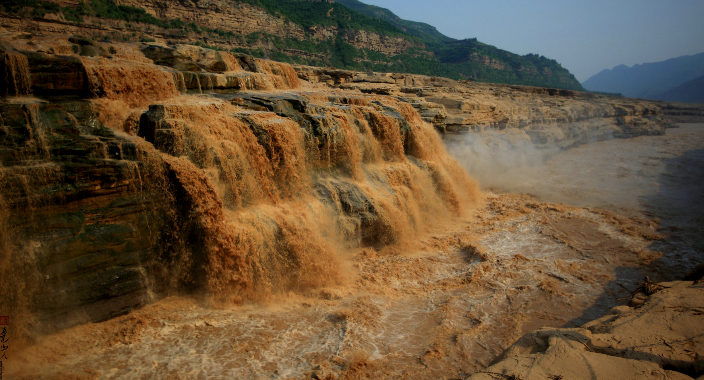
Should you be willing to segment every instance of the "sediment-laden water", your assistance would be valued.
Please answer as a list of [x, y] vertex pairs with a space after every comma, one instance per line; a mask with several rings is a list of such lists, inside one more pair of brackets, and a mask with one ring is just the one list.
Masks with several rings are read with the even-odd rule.
[[[170, 297], [106, 322], [82, 325], [40, 338], [33, 345], [13, 355], [6, 368], [8, 376], [20, 378], [250, 378], [254, 379], [319, 378], [458, 378], [481, 369], [524, 333], [540, 326], [574, 326], [594, 318], [629, 295], [647, 274], [654, 280], [672, 278], [694, 267], [703, 255], [702, 237], [704, 145], [704, 125], [683, 125], [661, 136], [596, 142], [544, 157], [503, 185], [493, 184], [483, 203], [463, 217], [440, 218], [425, 229], [402, 235], [403, 241], [381, 252], [371, 248], [351, 248], [335, 258], [335, 271], [346, 274], [333, 281], [313, 281], [294, 293], [274, 292], [261, 302], [213, 308], [209, 296]], [[224, 220], [256, 226], [246, 215], [226, 212]], [[168, 160], [176, 173], [192, 173], [182, 159]], [[225, 188], [215, 188], [221, 199], [242, 199]], [[292, 241], [311, 239], [303, 226], [290, 226], [290, 230], [304, 229]], [[303, 216], [296, 220], [315, 220], [315, 209], [307, 207]], [[263, 209], [282, 223], [290, 216]], [[305, 257], [306, 248], [292, 243], [298, 257]], [[194, 183], [194, 194], [200, 178], [190, 178], [179, 183]], [[330, 269], [310, 267], [316, 276]], [[291, 278], [303, 282], [307, 275], [298, 273]], [[297, 175], [295, 164], [286, 173]], [[314, 248], [324, 254], [325, 245]]]

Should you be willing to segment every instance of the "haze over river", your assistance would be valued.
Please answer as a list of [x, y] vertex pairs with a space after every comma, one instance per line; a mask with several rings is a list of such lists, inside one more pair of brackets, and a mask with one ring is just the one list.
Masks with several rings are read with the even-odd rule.
[[665, 136], [648, 136], [591, 143], [533, 160], [513, 162], [490, 175], [470, 163], [486, 159], [451, 150], [487, 190], [485, 202], [465, 218], [448, 221], [412, 242], [378, 252], [371, 248], [351, 250], [346, 258], [349, 274], [343, 285], [313, 290], [304, 295], [276, 294], [263, 304], [251, 304], [215, 310], [199, 297], [170, 297], [106, 322], [80, 326], [38, 339], [35, 345], [13, 355], [5, 367], [7, 378], [93, 378], [256, 379], [319, 378], [395, 377], [432, 379], [461, 377], [481, 369], [524, 333], [542, 326], [575, 326], [597, 317], [629, 295], [647, 274], [652, 280], [677, 279], [700, 262], [704, 254], [704, 124], [682, 124], [680, 128], [668, 129]]

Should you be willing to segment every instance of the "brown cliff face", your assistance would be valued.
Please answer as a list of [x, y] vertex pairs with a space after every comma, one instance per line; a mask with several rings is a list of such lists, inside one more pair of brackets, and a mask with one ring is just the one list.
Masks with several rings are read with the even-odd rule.
[[[0, 304], [0, 315], [20, 315], [13, 338], [21, 339], [83, 323], [111, 318], [171, 294], [203, 295], [210, 306], [272, 299], [280, 294], [306, 295], [347, 282], [350, 251], [364, 246], [363, 256], [383, 258], [358, 267], [362, 276], [351, 287], [399, 297], [442, 289], [467, 296], [486, 278], [488, 300], [495, 281], [514, 281], [511, 287], [527, 295], [518, 306], [528, 308], [537, 296], [549, 301], [550, 320], [563, 321], [555, 313], [581, 314], [572, 294], [555, 292], [556, 285], [524, 286], [526, 271], [560, 280], [542, 271], [547, 263], [557, 272], [560, 260], [537, 261], [507, 252], [494, 257], [465, 242], [476, 228], [487, 234], [511, 215], [520, 217], [512, 234], [520, 235], [526, 213], [538, 212], [559, 226], [532, 231], [527, 239], [546, 239], [554, 244], [569, 235], [572, 258], [582, 260], [582, 252], [604, 248], [591, 240], [607, 222], [593, 223], [596, 213], [582, 217], [591, 229], [568, 231], [574, 220], [563, 213], [581, 211], [537, 203], [527, 198], [483, 201], [476, 184], [447, 152], [441, 139], [491, 131], [544, 148], [556, 145], [567, 147], [600, 139], [662, 133], [665, 127], [658, 118], [662, 103], [613, 98], [566, 90], [482, 84], [415, 75], [358, 72], [291, 65], [183, 44], [98, 42], [76, 37], [36, 36], [29, 39], [3, 38], [0, 120], [0, 292], [9, 300]], [[461, 266], [481, 261], [479, 270], [448, 265], [449, 277], [418, 260], [394, 255], [431, 227], [482, 206], [484, 210], [472, 226], [422, 243], [430, 250], [426, 261], [438, 263], [437, 249], [456, 246]], [[516, 325], [491, 345], [497, 350], [519, 335], [510, 297], [486, 302], [486, 316], [500, 309], [495, 326]], [[481, 320], [469, 318], [465, 309], [442, 307], [468, 326], [450, 330], [432, 328], [442, 347], [456, 347], [461, 330], [479, 328]], [[634, 267], [642, 258], [623, 242], [632, 240], [619, 232], [608, 255]], [[360, 310], [322, 314], [323, 322], [346, 332]], [[443, 358], [423, 344], [407, 369]], [[452, 352], [470, 369], [483, 365], [467, 359], [486, 352], [479, 342], [469, 351]], [[618, 265], [599, 257], [597, 270], [604, 279]], [[603, 284], [591, 279], [580, 295], [591, 298]], [[623, 234], [647, 228], [635, 219], [623, 226]], [[460, 376], [454, 361], [440, 366]], [[513, 237], [492, 233], [489, 239], [512, 241]], [[436, 289], [430, 280], [417, 281], [419, 275], [442, 281]], [[356, 370], [343, 362], [338, 371]], [[441, 373], [432, 371], [426, 377], [438, 378]], [[413, 301], [407, 308], [420, 309]]]
[[117, 4], [130, 6], [144, 9], [149, 13], [161, 19], [179, 19], [185, 22], [191, 22], [211, 28], [231, 31], [237, 34], [246, 35], [256, 32], [262, 32], [285, 38], [304, 38], [305, 32], [302, 27], [284, 19], [275, 17], [263, 9], [247, 4], [233, 1], [215, 0], [176, 1], [150, 0], [145, 1], [133, 0], [116, 0]]
[[15, 49], [2, 52], [5, 72], [0, 87], [8, 96], [2, 98], [0, 138], [0, 211], [4, 215], [1, 234], [13, 237], [12, 243], [0, 246], [4, 260], [22, 270], [3, 265], [2, 292], [10, 295], [11, 303], [3, 303], [3, 312], [29, 317], [14, 333], [25, 337], [81, 323], [109, 318], [170, 293], [206, 291], [214, 303], [235, 303], [266, 298], [279, 292], [300, 291], [342, 281], [340, 248], [350, 245], [379, 247], [402, 244], [413, 234], [423, 230], [439, 215], [461, 215], [479, 200], [476, 185], [445, 151], [438, 134], [407, 103], [390, 97], [346, 92], [328, 93], [311, 87], [301, 93], [302, 82], [290, 65], [185, 45], [119, 44], [61, 37], [46, 37], [2, 42]]
[[118, 4], [142, 8], [161, 19], [180, 19], [187, 22], [192, 22], [212, 28], [231, 31], [244, 36], [256, 32], [261, 32], [285, 38], [306, 39], [306, 32], [311, 33], [313, 39], [326, 40], [340, 38], [357, 48], [362, 48], [390, 55], [399, 54], [412, 47], [424, 47], [421, 43], [410, 41], [401, 37], [393, 37], [383, 36], [377, 33], [361, 30], [348, 30], [342, 31], [333, 26], [323, 26], [306, 29], [282, 18], [277, 18], [260, 8], [239, 2], [200, 0], [179, 2], [123, 0], [117, 0]]
[[683, 112], [694, 115], [701, 108], [695, 105], [686, 111], [680, 105], [624, 98], [616, 98], [569, 90], [562, 90], [534, 87], [491, 84], [463, 81], [458, 82], [449, 79], [408, 74], [373, 74], [344, 70], [333, 70], [301, 66], [295, 66], [300, 78], [315, 82], [322, 82], [332, 87], [400, 97], [418, 109], [425, 121], [433, 123], [439, 131], [451, 138], [453, 133], [473, 131], [480, 134], [489, 130], [509, 132], [521, 141], [534, 144], [539, 147], [567, 147], [593, 141], [615, 138], [662, 134], [674, 119], [661, 120], [661, 108], [667, 109], [668, 115]]
[[[167, 29], [149, 24], [132, 23], [118, 20], [84, 17], [83, 23], [68, 21], [60, 14], [49, 14], [32, 20], [5, 15], [0, 20], [1, 26], [16, 31], [32, 31], [42, 33], [61, 33], [67, 35], [79, 35], [88, 37], [105, 36], [115, 39], [137, 40], [147, 38], [154, 39], [159, 42], [172, 41], [188, 44], [203, 43], [227, 50], [238, 48], [262, 48], [278, 50], [290, 56], [310, 57], [311, 53], [292, 49], [280, 49], [267, 45], [262, 45], [258, 38], [250, 39], [243, 38], [254, 33], [261, 33], [286, 39], [321, 41], [325, 40], [332, 41], [341, 40], [359, 49], [366, 49], [388, 55], [396, 55], [404, 52], [411, 47], [424, 48], [422, 43], [407, 40], [401, 37], [390, 37], [363, 30], [342, 30], [333, 26], [317, 26], [307, 29], [282, 17], [275, 17], [265, 10], [245, 3], [224, 1], [197, 0], [193, 1], [133, 0], [117, 0], [115, 4], [144, 9], [147, 13], [163, 20], [180, 20], [186, 23], [192, 23], [210, 29], [234, 34], [240, 38], [233, 39], [202, 32]], [[63, 7], [76, 6], [78, 2], [71, 0], [47, 0]]]
[[491, 68], [499, 70], [502, 70], [506, 67], [500, 62], [487, 56], [481, 55], [478, 53], [471, 53], [469, 60]]
[[346, 34], [344, 38], [348, 43], [357, 48], [363, 49], [362, 48], [383, 53], [387, 55], [393, 55], [400, 54], [412, 47], [423, 47], [423, 45], [419, 43], [415, 43], [401, 37], [393, 37], [383, 36], [379, 34], [362, 30], [355, 30]]
[[358, 72], [289, 65], [195, 46], [98, 42], [83, 38], [46, 37], [4, 39], [3, 65], [0, 143], [3, 183], [0, 192], [3, 236], [12, 236], [12, 243], [1, 246], [3, 256], [31, 281], [21, 286], [3, 283], [3, 291], [12, 295], [14, 312], [35, 315], [27, 331], [46, 331], [117, 315], [170, 292], [205, 290], [218, 302], [238, 302], [288, 290], [299, 290], [340, 281], [337, 254], [340, 244], [380, 247], [402, 243], [438, 215], [458, 215], [477, 202], [476, 185], [446, 153], [432, 125], [450, 139], [459, 132], [498, 131], [540, 147], [570, 146], [600, 139], [664, 133], [658, 115], [661, 103], [606, 97], [564, 90], [482, 84], [415, 75]]

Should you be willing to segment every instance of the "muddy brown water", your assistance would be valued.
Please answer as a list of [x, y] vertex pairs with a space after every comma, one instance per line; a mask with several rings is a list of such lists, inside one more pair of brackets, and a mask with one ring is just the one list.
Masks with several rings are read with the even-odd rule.
[[704, 124], [681, 124], [679, 128], [668, 129], [665, 136], [645, 136], [623, 140], [612, 140], [583, 146], [560, 153], [549, 160], [540, 168], [537, 177], [525, 182], [525, 187], [512, 189], [516, 191], [535, 194], [538, 199], [553, 202], [562, 202], [577, 206], [594, 206], [615, 212], [622, 215], [651, 218], [659, 222], [661, 233], [667, 237], [654, 243], [652, 249], [665, 253], [662, 263], [676, 273], [683, 273], [702, 262], [704, 211]]
[[275, 294], [263, 303], [216, 309], [197, 297], [170, 297], [110, 321], [80, 326], [41, 338], [22, 352], [13, 352], [4, 370], [10, 378], [84, 379], [151, 378], [175, 379], [402, 378], [422, 379], [461, 378], [488, 365], [499, 353], [527, 331], [543, 326], [574, 326], [597, 317], [635, 289], [645, 274], [657, 279], [674, 279], [703, 261], [704, 124], [691, 124], [668, 130], [666, 135], [593, 143], [556, 154], [531, 172], [541, 177], [525, 178], [506, 188], [495, 187], [486, 194], [485, 202], [467, 218], [448, 220], [402, 250], [359, 249], [348, 253], [347, 281], [338, 286], [314, 289], [304, 294]]

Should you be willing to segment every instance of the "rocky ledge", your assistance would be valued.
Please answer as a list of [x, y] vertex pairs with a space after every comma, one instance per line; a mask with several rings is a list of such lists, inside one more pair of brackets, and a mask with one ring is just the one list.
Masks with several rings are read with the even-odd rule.
[[62, 36], [24, 37], [7, 34], [0, 46], [0, 162], [0, 291], [8, 300], [0, 305], [0, 315], [24, 315], [28, 335], [114, 317], [167, 294], [201, 291], [235, 302], [334, 282], [339, 267], [334, 248], [341, 245], [383, 247], [411, 237], [434, 215], [460, 215], [481, 200], [474, 182], [446, 152], [437, 131], [447, 136], [496, 131], [539, 147], [569, 146], [598, 139], [663, 133], [666, 125], [659, 117], [659, 103], [551, 89], [484, 84], [405, 74], [367, 73], [289, 65], [190, 45], [134, 44]]
[[264, 298], [273, 293], [301, 290], [339, 281], [340, 255], [336, 251], [347, 246], [383, 247], [403, 240], [424, 226], [430, 215], [459, 215], [479, 200], [477, 186], [446, 152], [436, 131], [407, 103], [391, 97], [309, 87], [288, 64], [185, 45], [129, 44], [70, 37], [50, 37], [28, 40], [0, 40], [0, 90], [0, 292], [8, 300], [0, 305], [0, 315], [13, 315], [24, 322], [14, 332], [28, 336], [115, 317], [170, 293], [207, 292], [214, 302], [233, 303]]
[[694, 122], [704, 120], [704, 106], [691, 104], [669, 103], [607, 96], [593, 93], [557, 89], [451, 80], [444, 78], [410, 74], [388, 73], [370, 73], [293, 65], [300, 78], [313, 83], [322, 83], [332, 88], [395, 96], [413, 105], [425, 120], [448, 137], [458, 133], [472, 133], [485, 134], [490, 130], [510, 137], [509, 143], [518, 146], [532, 144], [539, 148], [564, 148], [590, 142], [608, 139], [663, 134], [666, 128], [678, 122]]
[[679, 380], [704, 379], [704, 282], [685, 281], [662, 283], [644, 283], [637, 295], [641, 300], [614, 308], [606, 315], [577, 328], [542, 328], [529, 333], [512, 345], [486, 369], [467, 378], [471, 380], [520, 379], [526, 380], [549, 379], [599, 380], [604, 379], [666, 379]]

